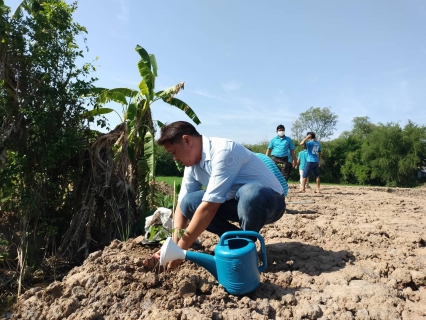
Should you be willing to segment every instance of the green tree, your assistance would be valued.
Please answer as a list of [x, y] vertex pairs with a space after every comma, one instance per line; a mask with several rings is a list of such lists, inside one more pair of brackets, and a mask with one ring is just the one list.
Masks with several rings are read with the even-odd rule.
[[386, 125], [379, 125], [370, 135], [362, 146], [361, 153], [361, 157], [367, 161], [371, 170], [370, 178], [375, 178], [388, 185], [389, 186], [397, 186], [401, 181], [398, 173], [399, 171], [398, 167], [401, 156], [404, 155], [403, 136], [402, 130], [398, 124], [392, 123]]
[[362, 157], [361, 149], [364, 142], [356, 137], [349, 137], [346, 139], [344, 139], [346, 146], [344, 150], [344, 156], [342, 165], [340, 169], [340, 172], [342, 176], [342, 182], [346, 183], [357, 184], [363, 184], [361, 185], [370, 184], [373, 182], [371, 178], [371, 168], [367, 160]]
[[292, 131], [292, 138], [297, 141], [301, 141], [306, 136], [306, 132], [310, 131], [315, 132], [317, 140], [321, 141], [330, 138], [333, 134], [336, 129], [336, 127], [338, 116], [332, 112], [328, 107], [322, 108], [324, 109], [311, 107], [311, 108], [304, 112], [300, 114], [298, 119], [295, 120], [292, 126], [291, 133]]
[[267, 149], [269, 142], [267, 139], [256, 144], [243, 144], [244, 146], [253, 152], [258, 153], [265, 153]]
[[[155, 178], [155, 145], [150, 146], [152, 151], [148, 155], [145, 151], [146, 147], [145, 142], [147, 133], [150, 137], [154, 137], [154, 127], [151, 109], [154, 102], [160, 100], [183, 111], [191, 120], [199, 125], [200, 121], [194, 111], [184, 102], [174, 97], [180, 90], [184, 89], [184, 83], [179, 83], [165, 90], [159, 91], [155, 91], [155, 82], [157, 75], [157, 63], [154, 55], [149, 53], [142, 47], [137, 45], [135, 49], [139, 55], [140, 59], [137, 65], [140, 74], [142, 78], [138, 86], [137, 90], [125, 88], [106, 89], [102, 88], [96, 88], [97, 98], [97, 102], [101, 105], [113, 101], [121, 104], [124, 110], [123, 121], [127, 123], [128, 133], [128, 154], [132, 164], [133, 176], [132, 184], [137, 191], [139, 208], [142, 213], [149, 210], [149, 198], [153, 198], [154, 190], [149, 187], [149, 181]], [[111, 112], [114, 110], [107, 108], [98, 107], [87, 113], [88, 117]], [[121, 154], [121, 149], [119, 145], [117, 148], [118, 154]], [[153, 142], [152, 138], [147, 140]], [[160, 121], [156, 122], [161, 125]]]
[[[341, 181], [345, 183], [358, 184], [370, 184], [375, 182], [371, 177], [371, 168], [368, 162], [362, 157], [361, 152], [362, 145], [372, 132], [375, 130], [376, 126], [370, 122], [369, 117], [355, 117], [352, 121], [352, 130], [343, 132], [338, 139], [342, 147], [336, 150], [340, 155], [341, 166], [339, 171], [341, 174]], [[377, 179], [375, 183], [380, 183]]]
[[173, 159], [173, 156], [166, 151], [165, 148], [158, 148], [155, 153], [156, 163], [156, 175], [159, 176], [182, 176], [182, 172], [179, 170], [178, 166]]
[[340, 136], [340, 138], [356, 137], [361, 139], [365, 139], [370, 133], [374, 131], [375, 127], [375, 125], [374, 124], [370, 122], [369, 117], [354, 117], [352, 121], [352, 130], [350, 131], [344, 131]]
[[75, 198], [70, 189], [80, 173], [79, 160], [88, 143], [90, 130], [82, 123], [81, 115], [90, 101], [81, 97], [92, 87], [93, 79], [88, 76], [93, 69], [89, 63], [78, 67], [76, 60], [84, 55], [76, 41], [76, 37], [86, 34], [86, 29], [74, 21], [72, 15], [76, 9], [76, 4], [68, 5], [65, 1], [59, 0], [32, 1], [24, 0], [11, 18], [10, 11], [1, 1], [2, 18], [0, 51], [2, 60], [0, 90], [0, 117], [2, 121], [0, 129], [0, 152], [4, 164], [0, 167], [1, 203], [1, 210], [5, 210], [19, 218], [21, 225], [21, 248], [19, 255], [22, 269], [26, 260], [36, 265], [46, 253], [56, 251], [56, 239], [65, 229], [75, 208]]
[[388, 123], [387, 125], [379, 124], [373, 132], [368, 137], [362, 146], [361, 155], [369, 164], [371, 168], [371, 178], [379, 180], [383, 184], [389, 186], [405, 186], [403, 187], [413, 186], [415, 182], [415, 174], [417, 169], [421, 164], [421, 159], [426, 153], [426, 127], [416, 125], [412, 122], [408, 120], [408, 124], [402, 129], [399, 124], [393, 123]]

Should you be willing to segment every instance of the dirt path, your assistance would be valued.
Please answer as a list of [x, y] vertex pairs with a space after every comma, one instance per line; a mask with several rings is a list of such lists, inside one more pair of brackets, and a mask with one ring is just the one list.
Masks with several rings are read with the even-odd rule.
[[[140, 246], [139, 240], [131, 240], [126, 243], [115, 241], [101, 252], [92, 253], [82, 266], [75, 268], [60, 282], [55, 282], [44, 290], [34, 288], [24, 294], [22, 301], [14, 313], [13, 319], [254, 319], [426, 319], [426, 189], [398, 189], [325, 186], [319, 196], [311, 188], [304, 194], [298, 194], [296, 186], [291, 186], [286, 215], [275, 224], [266, 226], [261, 232], [265, 240], [268, 264], [266, 271], [261, 274], [261, 284], [257, 290], [243, 297], [229, 295], [205, 269], [191, 262], [186, 262], [177, 270], [170, 273], [149, 271], [143, 265], [143, 259], [151, 254], [157, 248]], [[205, 232], [200, 238], [202, 245], [199, 251], [212, 252], [218, 240], [216, 236]]]

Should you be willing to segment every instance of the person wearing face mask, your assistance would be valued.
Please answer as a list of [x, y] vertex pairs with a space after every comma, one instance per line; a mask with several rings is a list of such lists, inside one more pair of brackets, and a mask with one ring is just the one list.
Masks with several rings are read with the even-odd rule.
[[266, 155], [271, 157], [274, 162], [276, 163], [284, 177], [287, 181], [289, 179], [290, 173], [293, 166], [296, 167], [296, 157], [294, 151], [295, 147], [293, 142], [291, 138], [285, 135], [285, 127], [281, 124], [277, 126], [277, 136], [270, 141], [266, 151]]

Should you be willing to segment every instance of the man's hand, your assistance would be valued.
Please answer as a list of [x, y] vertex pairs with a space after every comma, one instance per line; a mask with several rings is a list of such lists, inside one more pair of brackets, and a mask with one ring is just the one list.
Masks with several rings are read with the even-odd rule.
[[185, 260], [179, 259], [175, 259], [177, 260], [174, 260], [168, 263], [167, 266], [166, 270], [174, 270], [180, 266], [180, 264]]
[[301, 141], [300, 145], [305, 145], [306, 141], [307, 140], [311, 139], [311, 134], [309, 134]]
[[195, 212], [189, 224], [186, 229], [186, 231], [179, 240], [177, 244], [181, 248], [187, 251], [197, 238], [208, 226], [211, 222], [215, 215], [221, 203], [217, 203], [202, 201]]
[[[191, 221], [187, 227], [185, 232], [180, 239], [176, 232], [173, 237], [179, 247], [184, 250], [188, 250], [191, 245], [197, 238], [207, 227], [210, 223], [217, 211], [221, 203], [215, 203], [207, 202], [203, 201], [199, 206], [196, 211]], [[178, 204], [178, 209], [175, 213], [176, 222], [174, 222], [174, 226], [180, 229], [184, 228], [187, 222], [180, 210], [180, 204]], [[182, 259], [177, 259], [166, 264], [166, 270], [173, 270], [177, 268], [183, 261]], [[161, 249], [153, 254], [152, 258], [153, 258], [159, 261], [161, 254]]]
[[[168, 270], [173, 270], [177, 268], [184, 260], [180, 259], [176, 259], [176, 260], [171, 261], [164, 266], [165, 269]], [[154, 253], [152, 257], [159, 261], [160, 260], [161, 250], [160, 248], [158, 251]]]
[[156, 253], [153, 254], [153, 256], [156, 260], [160, 260], [161, 250], [160, 248]]

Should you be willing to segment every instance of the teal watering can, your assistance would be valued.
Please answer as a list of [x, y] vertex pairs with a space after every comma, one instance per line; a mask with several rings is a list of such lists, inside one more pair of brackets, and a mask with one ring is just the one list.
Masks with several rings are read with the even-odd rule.
[[[260, 285], [260, 273], [266, 269], [267, 265], [265, 245], [264, 240], [259, 233], [252, 231], [231, 231], [223, 234], [220, 239], [214, 251], [214, 256], [197, 252], [183, 250], [175, 244], [169, 237], [161, 248], [160, 261], [160, 265], [164, 265], [168, 262], [178, 259], [185, 259], [196, 263], [208, 270], [226, 290], [228, 293], [236, 295], [243, 295], [254, 291]], [[258, 257], [255, 243], [249, 237], [259, 239], [261, 245], [262, 265], [258, 266]]]

